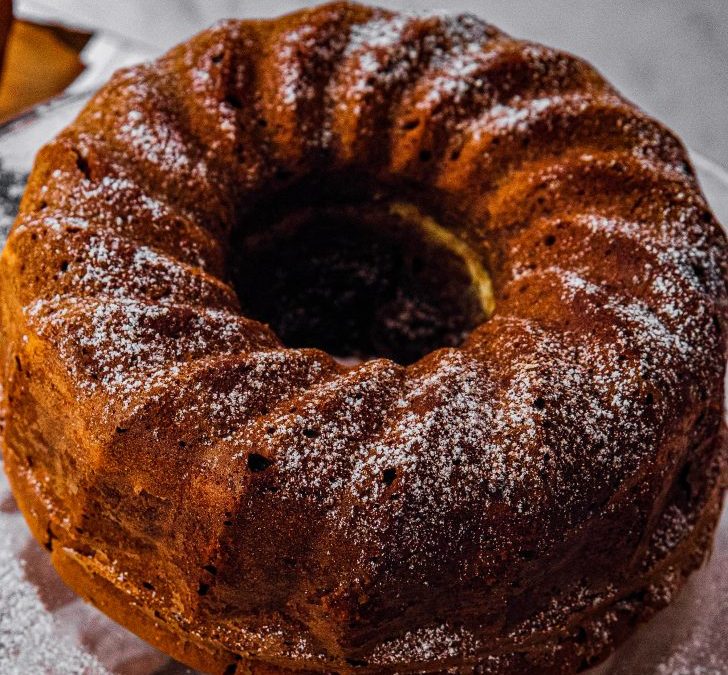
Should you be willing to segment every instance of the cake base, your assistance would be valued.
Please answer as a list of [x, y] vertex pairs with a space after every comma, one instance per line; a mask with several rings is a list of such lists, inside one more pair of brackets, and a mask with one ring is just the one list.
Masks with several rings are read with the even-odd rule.
[[[236, 653], [190, 626], [175, 630], [175, 621], [158, 610], [147, 610], [136, 600], [132, 583], [120, 583], [118, 572], [95, 556], [74, 550], [72, 541], [64, 541], [66, 534], [31, 470], [16, 460], [14, 453], [5, 447], [5, 469], [16, 501], [34, 535], [50, 552], [52, 564], [63, 581], [78, 594], [114, 620], [162, 651], [190, 667], [216, 675], [285, 675], [289, 673], [393, 673], [402, 672], [463, 673], [534, 673], [555, 674], [586, 670], [604, 661], [633, 631], [636, 624], [646, 621], [657, 611], [668, 604], [693, 571], [701, 565], [709, 552], [713, 534], [722, 510], [722, 487], [719, 483], [711, 485], [699, 511], [693, 515], [690, 531], [667, 555], [607, 601], [592, 609], [570, 615], [567, 625], [522, 639], [519, 651], [510, 651], [504, 646], [469, 660], [468, 664], [412, 664], [405, 667], [395, 664], [364, 667], [335, 664], [312, 664], [309, 670], [292, 669], [285, 664], [262, 661], [250, 655]], [[575, 630], [581, 635], [580, 641], [569, 638]]]

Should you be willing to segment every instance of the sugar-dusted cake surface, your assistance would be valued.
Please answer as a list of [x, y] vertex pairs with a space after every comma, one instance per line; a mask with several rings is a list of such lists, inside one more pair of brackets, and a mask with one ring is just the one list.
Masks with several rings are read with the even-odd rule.
[[[341, 672], [573, 673], [602, 659], [642, 620], [667, 602], [708, 551], [725, 484], [726, 448], [721, 434], [726, 318], [726, 243], [681, 144], [670, 132], [626, 101], [583, 61], [547, 47], [516, 40], [472, 16], [409, 15], [337, 2], [270, 21], [228, 21], [202, 33], [155, 62], [118, 72], [69, 128], [40, 152], [0, 264], [0, 350], [5, 417], [4, 464], [23, 513], [67, 583], [119, 621], [186, 663], [216, 673]], [[478, 280], [478, 291], [452, 326], [416, 296], [399, 298], [383, 319], [387, 331], [366, 340], [387, 357], [347, 365], [316, 346], [292, 346], [281, 333], [301, 335], [315, 318], [265, 307], [281, 326], [251, 319], [245, 284], [258, 239], [325, 215], [329, 235], [345, 238], [344, 214], [381, 262], [369, 222], [386, 222], [403, 247], [427, 231]], [[357, 268], [368, 289], [380, 278]], [[443, 349], [423, 349], [435, 333]]]

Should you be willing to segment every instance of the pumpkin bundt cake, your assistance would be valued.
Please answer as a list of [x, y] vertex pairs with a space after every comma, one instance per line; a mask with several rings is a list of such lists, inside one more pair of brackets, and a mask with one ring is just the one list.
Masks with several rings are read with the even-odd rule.
[[666, 603], [706, 555], [721, 507], [726, 458], [721, 428], [727, 311], [726, 241], [702, 194], [683, 146], [668, 130], [624, 100], [584, 61], [552, 49], [514, 39], [472, 16], [408, 15], [337, 2], [271, 21], [227, 21], [182, 44], [154, 63], [122, 70], [96, 95], [74, 123], [40, 151], [0, 264], [0, 298], [5, 467], [20, 507], [66, 582], [116, 620], [188, 664], [214, 673], [351, 672], [572, 673], [602, 659], [641, 621]]

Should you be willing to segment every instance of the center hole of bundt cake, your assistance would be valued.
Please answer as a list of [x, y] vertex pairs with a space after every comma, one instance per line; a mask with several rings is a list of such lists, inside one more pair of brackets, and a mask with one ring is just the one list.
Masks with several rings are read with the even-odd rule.
[[246, 217], [233, 244], [233, 278], [244, 314], [270, 325], [288, 347], [317, 347], [343, 359], [362, 360], [384, 356], [404, 365], [415, 361], [436, 348], [459, 345], [471, 330], [486, 319], [493, 309], [490, 279], [482, 263], [464, 241], [410, 203], [374, 198], [346, 203], [326, 203], [325, 199], [308, 199], [306, 204], [283, 198], [273, 206], [257, 209]]

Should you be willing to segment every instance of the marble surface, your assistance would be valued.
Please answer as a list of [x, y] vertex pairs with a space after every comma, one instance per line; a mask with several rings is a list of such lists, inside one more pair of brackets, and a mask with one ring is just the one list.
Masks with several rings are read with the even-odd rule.
[[[401, 8], [441, 8], [456, 11], [467, 10], [477, 14], [515, 35], [533, 39], [574, 52], [592, 62], [625, 94], [649, 112], [668, 124], [694, 149], [724, 166], [728, 166], [728, 0], [368, 0], [373, 4]], [[222, 17], [268, 16], [316, 3], [290, 0], [153, 0], [15, 0], [18, 11], [106, 29], [140, 41], [154, 51], [165, 49]]]

